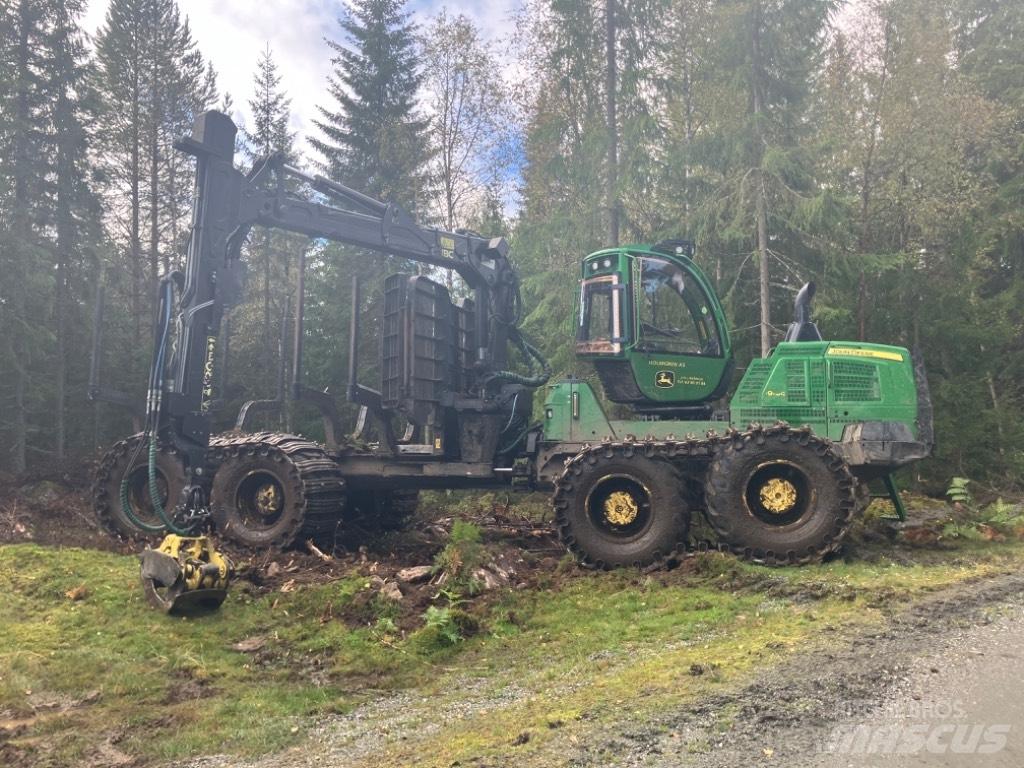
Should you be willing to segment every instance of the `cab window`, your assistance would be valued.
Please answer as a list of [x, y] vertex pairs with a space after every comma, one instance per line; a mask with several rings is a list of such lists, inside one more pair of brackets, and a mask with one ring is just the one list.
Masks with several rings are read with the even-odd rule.
[[577, 335], [577, 350], [585, 352], [618, 352], [621, 348], [621, 315], [620, 300], [621, 288], [615, 276], [602, 276], [583, 281], [581, 289]]
[[644, 352], [716, 356], [721, 356], [721, 345], [707, 297], [697, 282], [674, 262], [650, 257], [640, 257], [639, 272], [635, 293], [637, 324], [636, 350]]

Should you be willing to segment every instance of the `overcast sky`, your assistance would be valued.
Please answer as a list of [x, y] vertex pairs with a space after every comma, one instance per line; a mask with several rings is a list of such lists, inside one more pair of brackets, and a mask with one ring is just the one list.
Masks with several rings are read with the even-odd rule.
[[[339, 0], [177, 0], [183, 15], [188, 17], [192, 32], [204, 57], [213, 63], [221, 92], [227, 91], [232, 97], [237, 116], [247, 121], [249, 114], [248, 103], [253, 91], [253, 77], [259, 55], [269, 43], [282, 79], [282, 87], [291, 98], [293, 126], [304, 139], [315, 128], [310, 122], [318, 116], [316, 106], [324, 102], [332, 53], [323, 38], [340, 39], [342, 31], [337, 22], [343, 3]], [[510, 13], [522, 5], [521, 0], [447, 0], [415, 0], [409, 5], [417, 21], [424, 21], [445, 5], [451, 14], [463, 13], [476, 21], [487, 37], [498, 38], [508, 33]], [[88, 32], [95, 33], [103, 24], [109, 0], [89, 0], [83, 23]]]

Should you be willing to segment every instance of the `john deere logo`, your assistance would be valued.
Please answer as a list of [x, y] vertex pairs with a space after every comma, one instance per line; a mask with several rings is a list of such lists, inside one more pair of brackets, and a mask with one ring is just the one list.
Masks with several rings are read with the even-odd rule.
[[663, 370], [656, 373], [655, 383], [658, 388], [669, 388], [674, 386], [675, 381], [673, 372]]

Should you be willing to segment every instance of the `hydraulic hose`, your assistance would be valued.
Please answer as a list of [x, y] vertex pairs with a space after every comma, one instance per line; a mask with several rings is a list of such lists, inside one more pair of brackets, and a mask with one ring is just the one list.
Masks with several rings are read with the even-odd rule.
[[487, 378], [487, 383], [497, 380], [521, 385], [532, 388], [540, 387], [547, 383], [552, 373], [549, 363], [539, 350], [524, 339], [518, 329], [513, 328], [510, 336], [530, 365], [531, 371], [537, 370], [532, 363], [531, 359], [540, 365], [540, 372], [529, 376], [525, 376], [511, 371], [496, 371]]
[[[161, 281], [158, 320], [155, 336], [155, 351], [153, 364], [150, 371], [147, 399], [147, 422], [142, 438], [133, 455], [121, 483], [120, 498], [123, 514], [134, 525], [144, 531], [154, 533], [166, 530], [179, 535], [188, 535], [191, 531], [176, 524], [166, 510], [159, 491], [157, 473], [158, 440], [157, 435], [164, 374], [173, 300], [173, 282], [166, 277]], [[142, 521], [132, 511], [129, 496], [129, 482], [131, 471], [144, 443], [148, 441], [147, 486], [150, 502], [161, 524], [153, 524]]]

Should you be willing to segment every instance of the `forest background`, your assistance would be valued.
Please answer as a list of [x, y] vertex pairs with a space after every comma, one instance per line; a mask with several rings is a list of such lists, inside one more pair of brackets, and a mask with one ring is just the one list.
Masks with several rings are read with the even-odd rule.
[[[817, 281], [816, 318], [826, 338], [871, 340], [920, 348], [926, 359], [936, 414], [937, 456], [903, 477], [939, 491], [954, 473], [1001, 492], [1020, 491], [1024, 476], [1024, 3], [1005, 0], [589, 0], [528, 0], [498, 38], [446, 10], [418, 24], [400, 0], [355, 0], [339, 7], [336, 36], [311, 41], [333, 65], [309, 136], [293, 133], [287, 84], [278, 73], [271, 40], [254, 68], [248, 120], [237, 140], [243, 165], [272, 151], [370, 194], [400, 202], [429, 224], [509, 237], [523, 284], [526, 331], [551, 359], [556, 374], [592, 375], [572, 357], [575, 285], [580, 257], [607, 245], [688, 236], [728, 311], [740, 369], [781, 339], [799, 285]], [[93, 317], [103, 296], [101, 383], [142, 399], [148, 370], [156, 281], [184, 262], [193, 189], [192, 161], [171, 147], [206, 108], [237, 113], [174, 0], [113, 0], [95, 36], [82, 29], [84, 0], [0, 0], [0, 476], [66, 473], [133, 429], [126, 409], [88, 400]], [[255, 231], [244, 249], [250, 275], [247, 300], [229, 312], [219, 386], [223, 428], [246, 399], [273, 397], [288, 348], [297, 258], [307, 258], [306, 383], [344, 397], [351, 276], [364, 278], [366, 313], [377, 313], [383, 277], [404, 264], [292, 235]], [[292, 408], [266, 425], [317, 434], [316, 414]], [[375, 381], [376, 327], [365, 322], [363, 381]]]

